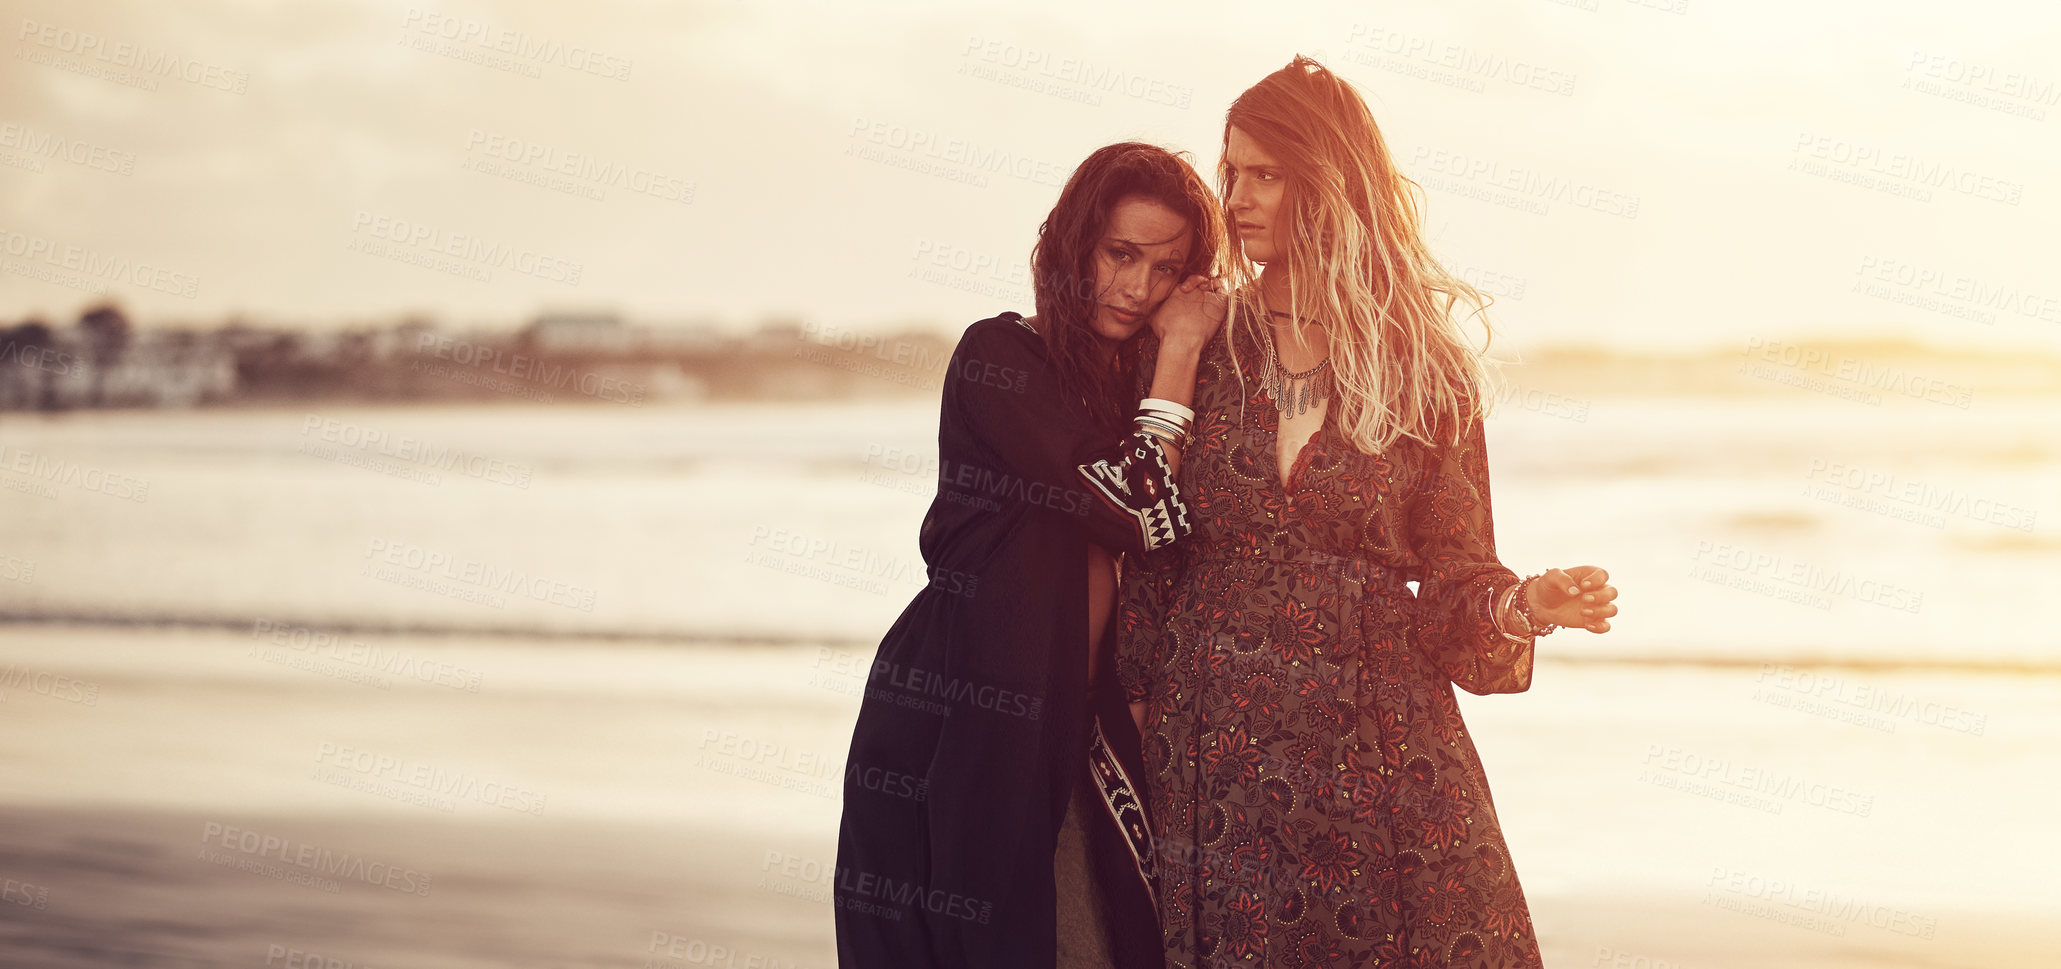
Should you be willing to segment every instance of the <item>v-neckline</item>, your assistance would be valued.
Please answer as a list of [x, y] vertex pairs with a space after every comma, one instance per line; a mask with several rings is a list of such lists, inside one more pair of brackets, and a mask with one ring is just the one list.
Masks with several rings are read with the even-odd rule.
[[[1261, 430], [1270, 434], [1273, 443], [1268, 456], [1268, 479], [1278, 493], [1291, 498], [1295, 492], [1294, 486], [1312, 455], [1311, 448], [1323, 438], [1331, 423], [1332, 415], [1329, 400], [1325, 404], [1325, 414], [1317, 429], [1301, 444], [1285, 478], [1281, 474], [1279, 459], [1282, 445], [1281, 414], [1275, 403], [1263, 393], [1253, 395], [1259, 405], [1272, 412], [1272, 418], [1262, 416], [1260, 420]], [[1257, 353], [1259, 348], [1255, 345], [1251, 348]], [[1247, 407], [1253, 402], [1248, 399]]]
[[[1269, 458], [1270, 479], [1278, 492], [1287, 497], [1295, 495], [1295, 485], [1312, 455], [1311, 448], [1319, 443], [1330, 427], [1332, 416], [1330, 401], [1324, 402], [1325, 412], [1319, 425], [1300, 446], [1291, 463], [1286, 478], [1282, 476], [1279, 461], [1282, 444], [1282, 418], [1275, 401], [1260, 392], [1257, 396], [1262, 406], [1273, 412], [1272, 418], [1263, 417], [1261, 421], [1262, 429], [1270, 432], [1273, 444]], [[1252, 352], [1258, 353], [1260, 348], [1254, 344]], [[1273, 426], [1266, 427], [1270, 419]]]
[[[1311, 449], [1324, 434], [1330, 423], [1329, 401], [1325, 405], [1325, 412], [1318, 426], [1299, 447], [1285, 478], [1281, 476], [1279, 461], [1283, 442], [1281, 414], [1272, 401], [1262, 395], [1261, 400], [1264, 406], [1273, 413], [1271, 433], [1273, 447], [1269, 459], [1269, 469], [1274, 472], [1273, 485], [1284, 495], [1295, 494], [1295, 484], [1311, 456]], [[1268, 419], [1263, 417], [1262, 422], [1263, 430]]]

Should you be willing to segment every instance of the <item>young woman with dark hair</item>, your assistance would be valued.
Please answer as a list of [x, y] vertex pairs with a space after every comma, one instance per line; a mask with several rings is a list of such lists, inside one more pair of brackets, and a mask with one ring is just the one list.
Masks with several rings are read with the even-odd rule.
[[[1012, 312], [971, 324], [951, 357], [940, 412], [938, 493], [921, 526], [920, 547], [932, 578], [886, 634], [874, 659], [847, 761], [834, 887], [839, 961], [845, 968], [1161, 966], [1162, 956], [1150, 885], [1152, 857], [1137, 788], [1136, 730], [1114, 685], [1113, 654], [1104, 641], [1117, 598], [1115, 560], [1178, 541], [1191, 523], [1173, 478], [1186, 432], [1197, 359], [1228, 311], [1216, 284], [1224, 230], [1219, 205], [1203, 180], [1179, 157], [1148, 144], [1124, 143], [1097, 150], [1075, 170], [1039, 233], [1032, 260], [1037, 314], [1028, 320]], [[1158, 337], [1152, 365], [1141, 374], [1137, 358], [1149, 324]]]
[[1420, 235], [1419, 203], [1358, 93], [1319, 64], [1301, 56], [1244, 92], [1228, 110], [1219, 183], [1239, 247], [1228, 268], [1236, 293], [1223, 340], [1211, 342], [1198, 363], [1194, 433], [1178, 483], [1196, 522], [1190, 539], [1127, 562], [1118, 643], [1120, 679], [1140, 721], [1152, 825], [1162, 857], [1157, 893], [1169, 967], [1538, 967], [1538, 942], [1478, 755], [1455, 701], [1454, 685], [1479, 695], [1529, 689], [1536, 636], [1563, 625], [1607, 632], [1617, 592], [1602, 569], [1582, 565], [1521, 579], [1496, 557], [1483, 419], [1494, 393], [1452, 310], [1461, 300], [1485, 310], [1482, 294], [1438, 265]]

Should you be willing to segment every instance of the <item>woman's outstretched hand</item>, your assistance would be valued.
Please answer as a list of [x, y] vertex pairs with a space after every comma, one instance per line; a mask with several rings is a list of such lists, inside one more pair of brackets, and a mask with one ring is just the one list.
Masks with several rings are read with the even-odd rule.
[[1229, 301], [1221, 280], [1200, 275], [1191, 275], [1181, 282], [1150, 318], [1149, 324], [1162, 343], [1184, 343], [1199, 347], [1215, 335], [1227, 318]]
[[1537, 621], [1572, 628], [1585, 628], [1594, 633], [1608, 632], [1610, 625], [1607, 619], [1617, 614], [1615, 586], [1608, 584], [1608, 573], [1600, 567], [1578, 566], [1564, 570], [1556, 569], [1547, 571], [1538, 579], [1530, 583], [1526, 590], [1532, 615]]

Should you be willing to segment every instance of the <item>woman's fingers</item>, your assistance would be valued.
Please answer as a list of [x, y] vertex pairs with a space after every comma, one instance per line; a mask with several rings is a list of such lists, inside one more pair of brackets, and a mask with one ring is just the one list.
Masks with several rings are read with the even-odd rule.
[[1608, 573], [1597, 566], [1577, 566], [1566, 569], [1553, 569], [1542, 574], [1539, 600], [1548, 606], [1541, 619], [1570, 628], [1581, 627], [1597, 633], [1607, 632], [1610, 628], [1609, 619], [1618, 613], [1616, 588], [1608, 584]]
[[1548, 603], [1555, 603], [1580, 595], [1580, 590], [1577, 584], [1577, 580], [1566, 571], [1558, 569], [1551, 569], [1542, 574], [1540, 580], [1544, 585], [1541, 591], [1550, 595], [1542, 596]]
[[1558, 625], [1570, 627], [1583, 625], [1615, 616], [1618, 610], [1614, 604], [1586, 605], [1572, 601], [1555, 606], [1538, 614], [1540, 620]]
[[1577, 582], [1581, 591], [1580, 598], [1584, 605], [1610, 601], [1617, 597], [1617, 590], [1608, 583], [1608, 573], [1603, 568], [1592, 566], [1576, 566], [1565, 571]]

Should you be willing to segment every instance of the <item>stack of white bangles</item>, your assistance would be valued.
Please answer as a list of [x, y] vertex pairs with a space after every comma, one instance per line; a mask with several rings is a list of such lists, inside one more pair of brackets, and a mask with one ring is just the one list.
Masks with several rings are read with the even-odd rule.
[[1190, 407], [1167, 399], [1148, 397], [1140, 402], [1134, 425], [1136, 431], [1178, 448], [1185, 445], [1195, 413]]

